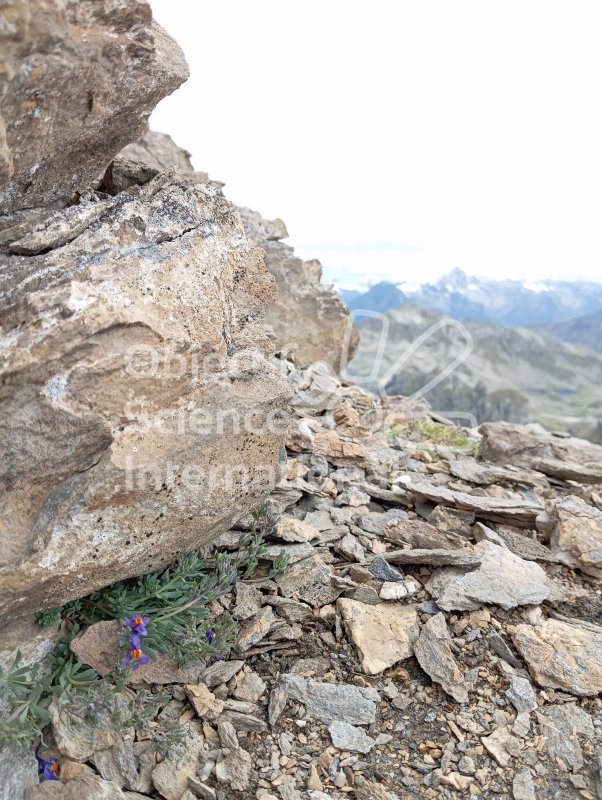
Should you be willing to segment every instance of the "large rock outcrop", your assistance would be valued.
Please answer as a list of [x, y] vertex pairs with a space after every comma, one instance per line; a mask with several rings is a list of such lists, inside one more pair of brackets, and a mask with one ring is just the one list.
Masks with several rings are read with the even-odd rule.
[[0, 207], [4, 213], [64, 201], [85, 190], [96, 175], [102, 172], [115, 153], [143, 133], [149, 115], [159, 100], [176, 89], [188, 77], [188, 69], [180, 47], [153, 21], [149, 3], [145, 0], [38, 0], [34, 3], [23, 0], [1, 0], [0, 9]]
[[6, 59], [3, 63], [0, 194], [5, 214], [0, 219], [0, 507], [0, 613], [6, 620], [83, 595], [113, 581], [162, 567], [179, 551], [193, 548], [217, 536], [263, 497], [279, 477], [279, 460], [288, 418], [289, 387], [268, 358], [274, 350], [261, 318], [276, 289], [259, 247], [247, 238], [237, 209], [224, 199], [220, 186], [201, 175], [114, 157], [125, 143], [139, 136], [155, 103], [185, 79], [188, 70], [178, 47], [152, 21], [148, 4], [139, 0], [47, 0], [33, 8], [30, 3], [4, 1], [1, 34]]
[[[267, 267], [277, 282], [278, 294], [266, 313], [266, 321], [278, 352], [293, 358], [297, 366], [304, 368], [317, 361], [323, 361], [338, 372], [346, 365], [356, 349], [359, 338], [353, 325], [349, 311], [332, 286], [321, 283], [322, 266], [318, 260], [305, 261], [295, 255], [293, 248], [282, 242], [289, 235], [281, 219], [266, 220], [258, 213], [242, 206], [240, 211], [247, 235], [264, 249]], [[139, 141], [128, 146], [121, 152], [124, 157], [136, 159], [155, 167], [165, 168], [171, 166], [186, 170], [193, 170], [189, 153], [176, 145], [168, 135], [148, 130]]]
[[93, 197], [58, 213], [41, 227], [12, 242], [0, 260], [0, 408], [0, 463], [3, 516], [0, 520], [2, 610], [28, 610], [57, 604], [119, 578], [148, 571], [169, 560], [176, 551], [196, 546], [230, 526], [274, 481], [285, 424], [278, 420], [289, 397], [285, 382], [264, 357], [272, 349], [260, 323], [264, 302], [275, 293], [274, 281], [264, 267], [261, 250], [246, 239], [237, 210], [224, 199], [219, 188], [193, 175], [162, 173], [143, 186], [109, 197]]

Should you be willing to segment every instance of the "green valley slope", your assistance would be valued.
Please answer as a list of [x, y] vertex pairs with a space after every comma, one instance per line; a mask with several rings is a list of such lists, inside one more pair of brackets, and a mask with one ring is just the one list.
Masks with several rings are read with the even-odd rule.
[[[585, 346], [566, 343], [544, 330], [535, 328], [510, 328], [482, 321], [456, 322], [411, 305], [403, 305], [386, 314], [388, 330], [385, 337], [382, 320], [370, 319], [359, 325], [360, 344], [347, 374], [366, 388], [391, 394], [411, 395], [421, 391], [432, 381], [433, 385], [424, 395], [436, 411], [462, 421], [461, 414], [469, 414], [479, 422], [502, 420], [518, 422], [537, 421], [551, 429], [564, 430], [598, 441], [602, 441], [602, 355]], [[452, 369], [453, 365], [469, 347], [471, 339], [473, 348], [469, 355]], [[450, 373], [441, 380], [437, 380], [446, 369]], [[424, 334], [424, 340], [416, 347], [416, 342]]]

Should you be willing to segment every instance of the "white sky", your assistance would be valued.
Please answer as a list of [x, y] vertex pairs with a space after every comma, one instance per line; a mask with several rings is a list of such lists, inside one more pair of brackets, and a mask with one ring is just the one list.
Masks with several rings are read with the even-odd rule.
[[225, 182], [228, 199], [285, 220], [292, 244], [303, 257], [320, 257], [327, 278], [343, 284], [370, 283], [380, 279], [423, 281], [457, 266], [472, 274], [517, 278], [574, 277], [602, 278], [602, 46], [602, 4], [597, 0], [428, 0], [150, 0], [156, 18], [183, 46], [192, 72], [188, 83], [160, 104], [150, 121], [153, 128], [169, 133], [193, 154], [194, 166]]

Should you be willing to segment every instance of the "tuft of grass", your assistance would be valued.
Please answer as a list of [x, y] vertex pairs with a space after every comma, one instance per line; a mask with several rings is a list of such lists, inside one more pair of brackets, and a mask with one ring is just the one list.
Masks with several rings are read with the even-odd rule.
[[417, 419], [409, 421], [404, 427], [396, 426], [390, 430], [393, 436], [402, 436], [406, 438], [412, 438], [417, 437], [420, 444], [430, 444], [435, 445], [439, 444], [456, 448], [464, 448], [474, 446], [474, 442], [466, 435], [462, 429], [452, 425], [445, 425], [429, 419]]

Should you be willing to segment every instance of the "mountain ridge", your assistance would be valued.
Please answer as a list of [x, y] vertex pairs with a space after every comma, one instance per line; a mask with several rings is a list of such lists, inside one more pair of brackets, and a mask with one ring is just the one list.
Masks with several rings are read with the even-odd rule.
[[385, 313], [403, 304], [412, 304], [461, 321], [472, 319], [508, 326], [527, 325], [552, 325], [567, 322], [602, 310], [602, 283], [590, 282], [547, 280], [535, 284], [520, 280], [498, 280], [469, 276], [457, 267], [433, 283], [426, 283], [416, 287], [408, 284], [383, 281], [373, 285], [365, 293], [354, 290], [338, 290], [358, 321], [370, 316], [361, 312]]

